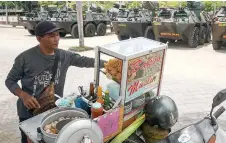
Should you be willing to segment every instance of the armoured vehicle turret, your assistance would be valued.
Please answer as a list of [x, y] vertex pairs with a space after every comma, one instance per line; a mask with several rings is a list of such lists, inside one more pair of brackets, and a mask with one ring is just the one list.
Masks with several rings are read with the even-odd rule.
[[112, 21], [115, 33], [118, 37], [119, 40], [125, 40], [130, 38], [141, 37], [146, 37], [151, 39], [155, 39], [152, 27], [152, 19], [159, 7], [158, 2], [150, 1], [146, 1], [142, 2], [142, 7], [129, 10], [125, 9], [120, 9], [120, 10], [117, 17], [115, 21]]
[[107, 11], [109, 17], [111, 21], [115, 21], [117, 17], [120, 10], [125, 9], [126, 9], [126, 6], [125, 5], [121, 5], [121, 6], [117, 3], [116, 2], [113, 6], [113, 8], [109, 9], [108, 12]]
[[159, 12], [158, 17], [154, 19], [153, 26], [155, 36], [156, 40], [163, 41], [161, 42], [172, 41], [176, 40], [174, 41], [180, 40], [188, 42], [188, 46], [194, 48], [196, 48], [199, 44], [202, 45], [206, 42], [206, 43], [210, 42], [211, 38], [211, 25], [210, 18], [208, 14], [209, 13], [201, 12], [201, 6], [200, 2], [187, 2], [187, 8], [169, 9], [163, 9]]
[[119, 11], [117, 15], [117, 16], [114, 21], [121, 21], [122, 22], [127, 21], [128, 15], [129, 17], [130, 10], [126, 9], [119, 9]]
[[214, 50], [218, 50], [221, 49], [221, 48], [226, 41], [226, 31], [225, 33], [226, 29], [226, 7], [221, 7], [219, 11], [217, 12], [216, 13], [213, 18], [212, 25], [212, 45]]

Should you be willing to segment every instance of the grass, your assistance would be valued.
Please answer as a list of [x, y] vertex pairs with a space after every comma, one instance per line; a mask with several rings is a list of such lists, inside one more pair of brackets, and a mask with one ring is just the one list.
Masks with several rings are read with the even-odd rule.
[[92, 50], [95, 48], [84, 46], [73, 46], [68, 49], [71, 51], [78, 52], [82, 52]]

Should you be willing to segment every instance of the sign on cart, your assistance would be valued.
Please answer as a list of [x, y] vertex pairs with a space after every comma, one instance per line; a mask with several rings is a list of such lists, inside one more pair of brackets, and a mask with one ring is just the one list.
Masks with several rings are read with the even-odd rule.
[[161, 51], [155, 52], [129, 61], [128, 69], [127, 84], [126, 97], [126, 101], [133, 99], [149, 91], [158, 85], [160, 80], [161, 71], [163, 60], [164, 52], [163, 50]]

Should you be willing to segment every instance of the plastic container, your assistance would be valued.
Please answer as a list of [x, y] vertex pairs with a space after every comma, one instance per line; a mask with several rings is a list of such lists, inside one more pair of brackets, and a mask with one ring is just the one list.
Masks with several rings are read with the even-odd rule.
[[96, 102], [92, 104], [91, 111], [91, 118], [93, 119], [99, 116], [103, 115], [103, 108], [101, 104], [102, 103]]
[[91, 110], [88, 104], [80, 97], [77, 98], [74, 100], [76, 109], [77, 108], [80, 108], [84, 110], [90, 115], [91, 115]]

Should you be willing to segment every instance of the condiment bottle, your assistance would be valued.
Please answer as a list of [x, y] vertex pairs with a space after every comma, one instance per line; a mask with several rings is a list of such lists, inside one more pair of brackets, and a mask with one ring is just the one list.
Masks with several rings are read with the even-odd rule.
[[92, 119], [93, 119], [97, 117], [103, 115], [103, 109], [102, 105], [98, 102], [96, 102], [92, 104], [91, 111], [91, 115]]
[[111, 108], [111, 103], [110, 99], [109, 92], [108, 90], [105, 91], [104, 102], [104, 107], [107, 111], [108, 110]]
[[95, 98], [94, 95], [95, 97], [94, 92], [94, 83], [92, 81], [90, 84], [89, 96], [92, 98], [90, 99], [94, 99]]
[[102, 87], [98, 86], [97, 93], [97, 102], [101, 103], [102, 106], [104, 103], [102, 92]]

